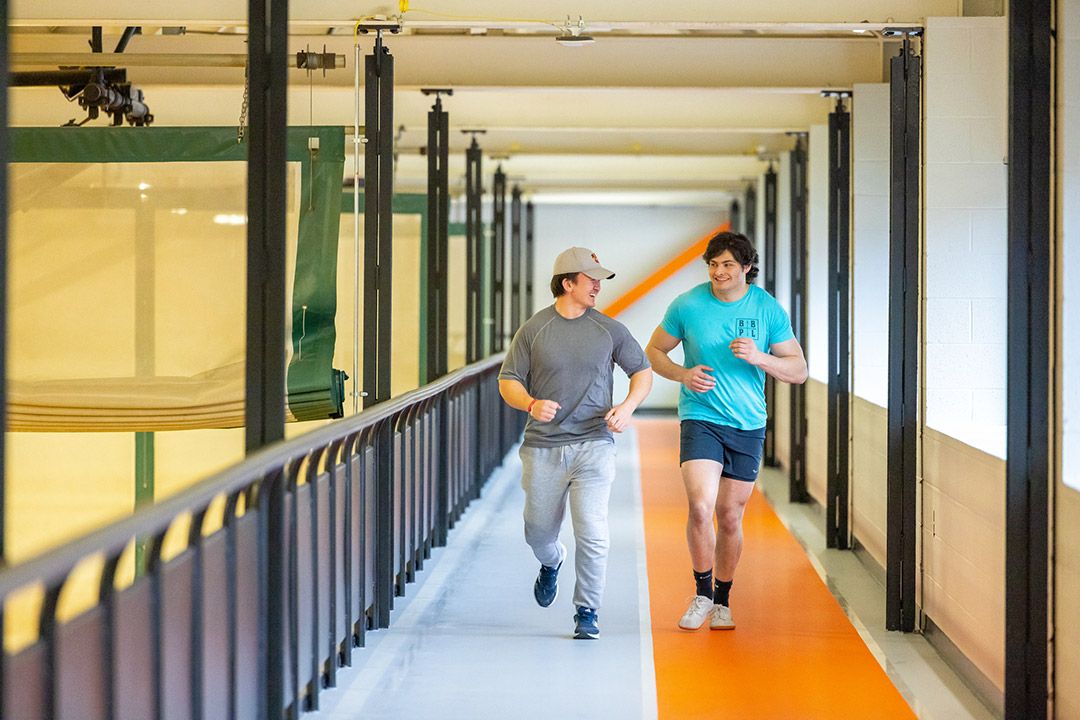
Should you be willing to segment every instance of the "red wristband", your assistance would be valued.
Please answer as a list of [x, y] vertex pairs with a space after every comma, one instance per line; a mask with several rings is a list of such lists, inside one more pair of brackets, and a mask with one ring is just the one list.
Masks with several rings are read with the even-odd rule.
[[526, 410], [526, 412], [531, 414], [531, 410], [533, 406], [537, 401], [535, 397], [529, 404]]

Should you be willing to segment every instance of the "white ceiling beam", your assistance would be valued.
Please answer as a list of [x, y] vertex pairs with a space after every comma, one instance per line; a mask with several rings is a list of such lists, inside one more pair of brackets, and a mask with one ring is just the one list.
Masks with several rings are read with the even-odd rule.
[[[716, 24], [823, 23], [912, 23], [933, 16], [955, 16], [963, 13], [960, 0], [907, 0], [901, 4], [891, 0], [830, 0], [770, 2], [716, 2], [712, 0], [682, 0], [679, 4], [630, 2], [623, 0], [582, 0], [569, 7], [561, 0], [534, 0], [517, 12], [503, 0], [440, 0], [430, 5], [441, 14], [439, 21], [489, 18], [488, 22], [550, 23], [563, 24], [568, 13], [589, 23]], [[151, 3], [144, 0], [112, 0], [106, 5], [94, 4], [91, 13], [87, 3], [70, 0], [14, 0], [11, 10], [12, 23], [63, 24], [245, 25], [247, 20], [247, 3], [242, 0], [189, 0], [183, 3]], [[290, 5], [290, 21], [294, 23], [333, 25], [375, 15], [398, 16], [398, 2], [357, 3], [352, 0], [313, 0]], [[429, 3], [421, 2], [403, 16], [405, 21], [433, 21], [437, 17], [420, 10]]]

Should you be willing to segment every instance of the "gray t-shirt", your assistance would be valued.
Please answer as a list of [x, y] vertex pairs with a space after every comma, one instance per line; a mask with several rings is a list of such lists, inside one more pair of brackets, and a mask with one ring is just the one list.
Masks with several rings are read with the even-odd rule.
[[499, 380], [517, 380], [534, 398], [553, 400], [562, 405], [551, 422], [542, 423], [529, 416], [525, 431], [523, 445], [531, 447], [553, 447], [597, 439], [614, 440], [603, 418], [613, 406], [612, 397], [613, 368], [616, 363], [630, 376], [651, 366], [641, 347], [622, 323], [590, 308], [579, 318], [567, 319], [561, 316], [552, 305], [538, 312], [521, 327], [513, 339], [499, 374]]

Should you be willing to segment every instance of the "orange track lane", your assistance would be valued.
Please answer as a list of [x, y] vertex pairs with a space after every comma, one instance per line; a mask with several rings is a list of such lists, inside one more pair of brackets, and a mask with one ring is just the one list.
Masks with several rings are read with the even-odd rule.
[[786, 720], [915, 718], [913, 714], [812, 567], [805, 554], [759, 492], [752, 494], [744, 520], [744, 549], [732, 588], [731, 605], [737, 628], [733, 631], [710, 631], [707, 624], [694, 633], [676, 628], [694, 588], [685, 536], [686, 502], [678, 467], [678, 423], [674, 420], [638, 420], [650, 602], [659, 718], [716, 718]]

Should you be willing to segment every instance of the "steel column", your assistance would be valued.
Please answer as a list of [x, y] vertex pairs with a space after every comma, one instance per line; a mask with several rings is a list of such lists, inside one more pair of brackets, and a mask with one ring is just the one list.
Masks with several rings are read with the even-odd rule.
[[730, 205], [729, 212], [729, 227], [732, 232], [741, 233], [742, 229], [741, 209], [738, 199], [733, 199]]
[[[771, 163], [765, 175], [764, 242], [764, 280], [765, 290], [772, 296], [776, 296], [776, 268], [778, 260], [777, 249], [777, 175]], [[766, 375], [765, 390], [767, 417], [766, 435], [763, 451], [763, 463], [769, 467], [776, 467], [780, 464], [776, 456], [775, 421], [775, 379], [770, 375]]]
[[905, 33], [901, 52], [890, 60], [891, 132], [890, 250], [887, 487], [886, 624], [888, 630], [914, 631], [916, 622], [916, 531], [917, 440], [919, 432], [919, 374], [920, 230], [920, 98], [921, 58], [914, 53], [911, 38]]
[[511, 268], [510, 279], [511, 288], [510, 295], [511, 299], [510, 324], [510, 338], [512, 339], [523, 322], [521, 297], [522, 293], [522, 269], [521, 265], [522, 245], [521, 229], [522, 213], [521, 190], [519, 186], [515, 185], [512, 190], [511, 210], [510, 253], [510, 264]]
[[481, 267], [483, 242], [482, 235], [481, 198], [482, 194], [481, 151], [474, 134], [470, 147], [466, 151], [466, 335], [466, 364], [480, 360], [483, 352], [482, 331], [483, 327], [482, 290], [482, 276]]
[[500, 164], [495, 171], [493, 181], [493, 241], [491, 257], [492, 267], [491, 312], [492, 319], [491, 348], [493, 353], [503, 351], [505, 332], [505, 289], [506, 205], [506, 176]]
[[850, 423], [850, 281], [851, 263], [850, 240], [850, 115], [841, 96], [829, 118], [829, 262], [828, 295], [829, 299], [827, 460], [826, 517], [826, 546], [832, 548], [847, 549], [849, 545], [849, 501], [850, 475], [849, 471]]
[[756, 217], [757, 213], [757, 193], [756, 184], [751, 184], [746, 188], [744, 203], [744, 212], [745, 220], [744, 222], [745, 234], [756, 249], [758, 246], [758, 242], [756, 237], [757, 231]]
[[1055, 156], [1053, 103], [1055, 3], [1050, 0], [1034, 0], [1009, 5], [1009, 54], [1008, 247], [1009, 269], [1008, 297], [1007, 446], [1006, 477], [1005, 717], [1009, 720], [1048, 718], [1048, 685], [1053, 684], [1049, 647], [1052, 581], [1049, 553], [1055, 477], [1051, 457], [1056, 453], [1052, 414], [1057, 412], [1051, 400], [1057, 393], [1050, 371], [1055, 360], [1054, 305], [1057, 290], [1054, 267], [1054, 200], [1052, 180]]
[[448, 115], [442, 108], [440, 97], [437, 90], [435, 102], [428, 116], [428, 187], [427, 256], [428, 290], [426, 301], [427, 305], [427, 358], [426, 381], [431, 382], [445, 374], [448, 369], [447, 313], [448, 293], [448, 218], [449, 202], [448, 179]]
[[[8, 212], [7, 167], [9, 151], [7, 116], [8, 44], [8, 11], [7, 0], [0, 0], [0, 429], [6, 428], [6, 337], [8, 246], [7, 222]], [[0, 432], [0, 566], [6, 565], [5, 519], [6, 513], [5, 432]], [[3, 657], [4, 653], [0, 652], [0, 702], [4, 696]], [[3, 612], [0, 606], [0, 627], [2, 627]]]
[[[807, 303], [807, 146], [806, 133], [798, 133], [795, 147], [791, 152], [791, 318], [793, 333], [806, 353], [808, 344], [807, 331], [808, 320]], [[806, 384], [793, 384], [790, 388], [790, 429], [789, 492], [791, 502], [808, 502], [810, 498], [807, 488], [806, 463]]]
[[286, 155], [286, 117], [288, 0], [249, 0], [249, 113], [247, 181], [247, 302], [245, 415], [247, 452], [283, 439], [285, 415], [285, 375]]
[[[6, 427], [6, 338], [8, 243], [7, 223], [8, 207], [7, 167], [9, 150], [7, 115], [8, 51], [8, 0], [0, 0], [0, 567], [6, 566], [6, 487], [5, 462], [6, 456], [5, 433], [1, 430]], [[0, 713], [7, 694], [6, 682], [7, 654], [0, 646]], [[0, 628], [4, 627], [3, 603], [0, 601]]]
[[365, 213], [365, 237], [364, 286], [365, 300], [364, 327], [364, 408], [390, 399], [392, 330], [391, 325], [392, 283], [392, 207], [393, 185], [393, 101], [394, 67], [393, 57], [382, 43], [382, 31], [377, 31], [373, 54], [365, 58]]
[[535, 219], [534, 206], [531, 200], [525, 205], [525, 242], [524, 246], [525, 280], [525, 319], [530, 318], [534, 313], [536, 299], [534, 293], [535, 231]]

